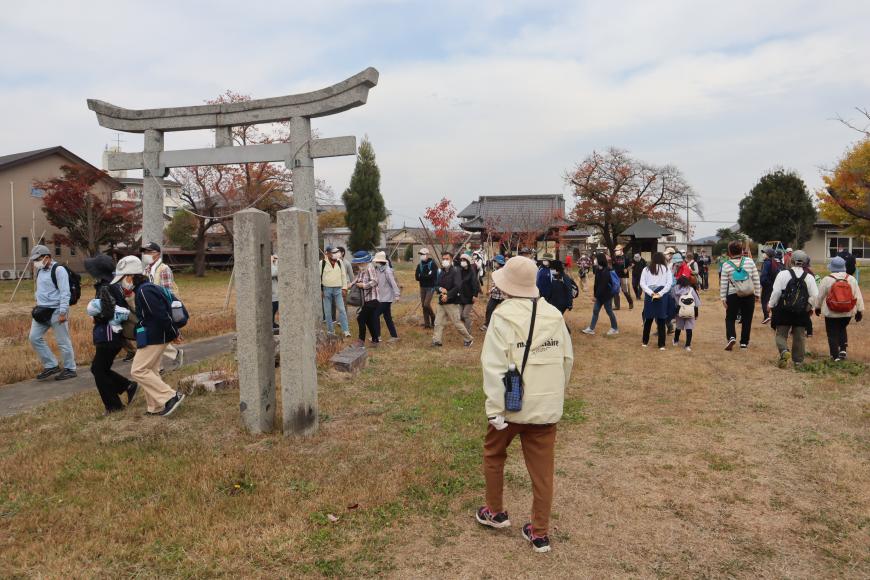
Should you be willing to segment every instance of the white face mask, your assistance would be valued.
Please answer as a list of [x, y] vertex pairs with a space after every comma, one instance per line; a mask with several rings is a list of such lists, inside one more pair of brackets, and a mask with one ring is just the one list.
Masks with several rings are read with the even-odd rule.
[[134, 286], [133, 283], [126, 278], [121, 279], [121, 285], [123, 289], [129, 290], [133, 290]]
[[444, 268], [448, 268], [452, 266], [452, 261], [448, 259], [444, 259], [443, 261], [442, 259], [442, 267]]
[[146, 253], [142, 255], [142, 261], [143, 265], [147, 266], [152, 264], [154, 261], [153, 257], [150, 253]]
[[542, 266], [547, 267], [549, 267], [550, 263], [548, 260], [543, 260], [542, 262]]
[[464, 269], [468, 269], [469, 267], [469, 263], [465, 261], [461, 261], [463, 262], [460, 262], [462, 268]]

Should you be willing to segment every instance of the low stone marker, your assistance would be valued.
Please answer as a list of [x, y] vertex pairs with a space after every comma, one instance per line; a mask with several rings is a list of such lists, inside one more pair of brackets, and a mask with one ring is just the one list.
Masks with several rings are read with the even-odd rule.
[[178, 384], [179, 389], [188, 394], [200, 389], [209, 393], [229, 388], [233, 385], [233, 379], [229, 377], [224, 373], [220, 371], [212, 371], [200, 373], [186, 377], [180, 380]]
[[348, 347], [333, 356], [330, 361], [335, 369], [342, 372], [353, 373], [357, 372], [365, 368], [367, 361], [367, 352], [365, 348], [355, 347]]

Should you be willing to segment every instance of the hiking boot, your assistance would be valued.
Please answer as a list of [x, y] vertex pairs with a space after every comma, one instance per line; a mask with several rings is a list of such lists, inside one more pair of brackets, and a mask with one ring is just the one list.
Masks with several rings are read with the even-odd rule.
[[582, 328], [581, 332], [588, 335], [594, 335], [595, 333], [596, 332], [592, 329], [588, 327], [587, 327], [583, 329]]
[[488, 507], [485, 506], [478, 509], [475, 515], [476, 521], [482, 525], [498, 529], [509, 527], [511, 524], [507, 511], [495, 513], [491, 511]]
[[612, 328], [607, 331], [606, 336], [614, 336], [619, 334], [619, 333], [618, 329]]
[[133, 361], [136, 352], [132, 351], [128, 352], [122, 360], [122, 362], [129, 362]]
[[59, 381], [65, 380], [77, 377], [77, 373], [73, 370], [65, 369], [55, 376], [54, 380]]
[[840, 360], [846, 360], [847, 358], [847, 353], [845, 350], [841, 350], [838, 354], [838, 357], [836, 357]]
[[784, 351], [780, 354], [780, 358], [777, 365], [781, 369], [785, 369], [788, 365], [791, 360], [791, 353], [788, 351]]
[[128, 386], [126, 390], [127, 400], [127, 405], [129, 406], [135, 398], [138, 392], [139, 388], [138, 384], [135, 382], [131, 382]]
[[466, 348], [470, 347], [473, 345], [474, 341], [473, 339], [467, 339], [469, 340], [465, 340], [463, 344]]
[[36, 380], [43, 380], [61, 371], [60, 367], [56, 366], [44, 370], [36, 376]]
[[533, 531], [531, 523], [526, 523], [522, 529], [522, 534], [525, 539], [531, 543], [535, 552], [542, 553], [551, 552], [550, 542], [548, 536], [536, 536]]
[[725, 349], [727, 351], [732, 351], [734, 346], [736, 343], [736, 338], [730, 338], [727, 343]]
[[443, 343], [435, 341], [433, 341], [431, 345], [433, 347], [443, 347]]
[[167, 417], [173, 413], [178, 408], [185, 397], [183, 393], [176, 392], [175, 396], [170, 399], [166, 402], [163, 410], [158, 413], [160, 416]]

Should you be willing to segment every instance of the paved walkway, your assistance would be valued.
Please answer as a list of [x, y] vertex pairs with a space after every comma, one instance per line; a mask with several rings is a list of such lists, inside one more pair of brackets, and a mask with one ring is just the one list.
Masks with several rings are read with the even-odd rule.
[[[0, 387], [0, 417], [8, 417], [31, 410], [42, 404], [67, 398], [82, 391], [91, 390], [96, 394], [96, 388], [93, 377], [88, 366], [79, 367], [77, 378], [58, 382], [52, 379], [44, 381], [29, 380]], [[190, 342], [184, 345], [185, 357], [185, 366], [192, 363], [229, 351], [234, 334], [228, 334], [217, 337]], [[130, 363], [122, 363], [118, 358], [113, 367], [125, 376], [129, 376]]]

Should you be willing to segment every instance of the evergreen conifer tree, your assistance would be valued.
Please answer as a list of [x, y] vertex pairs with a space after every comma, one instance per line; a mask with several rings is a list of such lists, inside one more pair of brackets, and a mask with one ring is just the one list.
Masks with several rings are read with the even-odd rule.
[[356, 164], [349, 186], [342, 197], [346, 210], [346, 222], [351, 231], [349, 242], [351, 251], [376, 249], [380, 241], [380, 224], [387, 216], [384, 200], [380, 192], [380, 174], [371, 142], [365, 137], [359, 147]]

